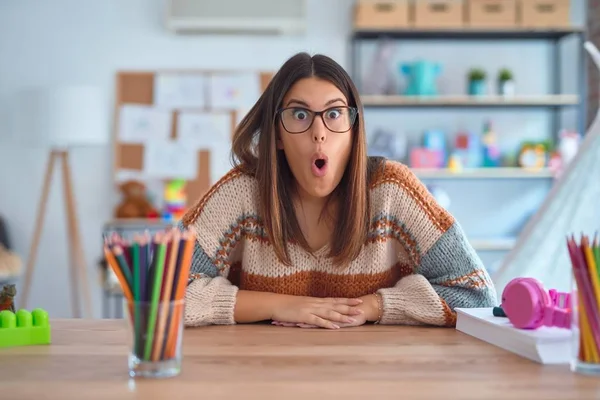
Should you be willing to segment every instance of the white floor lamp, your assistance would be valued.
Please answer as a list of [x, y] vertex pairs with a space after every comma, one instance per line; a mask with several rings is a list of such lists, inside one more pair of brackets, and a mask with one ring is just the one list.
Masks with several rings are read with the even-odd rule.
[[72, 311], [75, 318], [82, 317], [80, 294], [83, 294], [85, 301], [85, 315], [92, 317], [91, 297], [87, 275], [87, 269], [80, 234], [69, 161], [69, 153], [74, 147], [103, 145], [109, 142], [109, 117], [107, 100], [102, 90], [95, 87], [77, 86], [75, 87], [39, 88], [24, 91], [18, 94], [16, 103], [14, 133], [18, 141], [29, 146], [46, 148], [49, 153], [42, 190], [40, 195], [34, 231], [25, 272], [24, 283], [19, 297], [19, 308], [27, 308], [27, 303], [30, 292], [41, 234], [43, 228], [49, 194], [53, 181], [54, 166], [57, 161], [61, 161], [61, 173], [63, 181], [63, 193], [65, 204], [67, 234], [68, 240], [66, 244], [69, 250]]

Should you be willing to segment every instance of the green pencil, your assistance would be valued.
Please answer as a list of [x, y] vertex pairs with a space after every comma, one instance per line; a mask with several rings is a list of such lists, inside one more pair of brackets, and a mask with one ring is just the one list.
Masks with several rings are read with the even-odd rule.
[[153, 340], [157, 315], [158, 304], [160, 298], [163, 275], [166, 253], [166, 246], [164, 238], [163, 238], [157, 247], [156, 262], [154, 274], [154, 280], [152, 288], [148, 325], [147, 336], [145, 347], [144, 360], [150, 360], [151, 358], [153, 346]]

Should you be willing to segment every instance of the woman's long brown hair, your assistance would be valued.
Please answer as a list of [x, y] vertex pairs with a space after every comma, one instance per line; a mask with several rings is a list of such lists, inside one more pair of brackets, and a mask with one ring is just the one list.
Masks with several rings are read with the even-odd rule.
[[286, 160], [284, 152], [275, 148], [278, 131], [277, 110], [281, 107], [285, 95], [296, 81], [310, 77], [317, 77], [331, 82], [346, 96], [349, 105], [357, 108], [359, 112], [352, 131], [352, 149], [347, 167], [340, 183], [332, 195], [344, 201], [339, 201], [329, 255], [335, 264], [343, 266], [356, 258], [365, 242], [369, 226], [370, 202], [368, 179], [375, 165], [368, 162], [362, 113], [363, 109], [356, 87], [344, 69], [330, 58], [322, 55], [311, 56], [306, 53], [300, 53], [288, 59], [274, 76], [266, 89], [254, 106], [240, 123], [234, 135], [232, 150], [233, 163], [244, 171], [256, 177], [259, 186], [260, 204], [259, 214], [277, 256], [282, 263], [291, 265], [287, 246], [288, 240], [297, 243], [310, 252], [310, 248], [300, 229], [293, 206], [294, 178]]

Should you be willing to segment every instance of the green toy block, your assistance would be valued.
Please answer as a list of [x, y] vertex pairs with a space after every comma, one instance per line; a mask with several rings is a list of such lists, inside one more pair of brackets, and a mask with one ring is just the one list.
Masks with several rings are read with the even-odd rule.
[[0, 311], [0, 348], [6, 347], [47, 344], [51, 343], [51, 328], [49, 322], [48, 313], [44, 310], [39, 308], [32, 310], [32, 312], [22, 309], [14, 313], [9, 310]]

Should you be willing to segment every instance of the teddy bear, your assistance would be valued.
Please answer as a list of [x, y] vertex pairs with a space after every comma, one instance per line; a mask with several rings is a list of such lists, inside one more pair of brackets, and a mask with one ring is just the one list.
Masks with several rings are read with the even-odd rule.
[[119, 188], [123, 196], [121, 203], [115, 208], [115, 216], [120, 219], [137, 218], [153, 218], [158, 216], [158, 213], [147, 198], [146, 191], [146, 186], [141, 182], [134, 180], [130, 180], [120, 184]]

